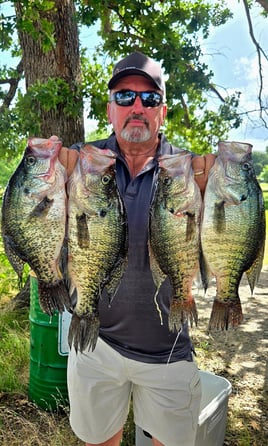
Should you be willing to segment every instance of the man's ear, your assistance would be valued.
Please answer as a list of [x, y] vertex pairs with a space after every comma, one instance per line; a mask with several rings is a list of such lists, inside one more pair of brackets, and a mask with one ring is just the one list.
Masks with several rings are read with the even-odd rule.
[[167, 104], [163, 104], [162, 115], [163, 116], [161, 125], [162, 125], [164, 121], [167, 114]]
[[110, 115], [110, 103], [107, 103], [107, 109], [106, 107], [107, 115], [107, 119], [109, 124], [111, 124], [112, 123]]

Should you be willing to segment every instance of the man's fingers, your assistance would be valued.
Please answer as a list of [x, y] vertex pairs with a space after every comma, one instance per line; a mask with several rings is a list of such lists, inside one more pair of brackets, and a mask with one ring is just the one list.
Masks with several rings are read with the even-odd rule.
[[203, 156], [196, 155], [192, 160], [192, 167], [194, 172], [194, 176], [195, 180], [199, 187], [202, 194], [204, 193], [206, 186], [209, 172], [215, 161], [216, 156], [212, 154], [207, 154]]
[[66, 170], [68, 178], [71, 174], [72, 173], [77, 161], [79, 154], [77, 150], [67, 149], [69, 148], [63, 147], [62, 147], [59, 154], [59, 160]]
[[73, 149], [67, 149], [68, 151], [68, 156], [67, 173], [68, 177], [70, 176], [73, 171], [79, 156], [79, 152], [77, 150]]

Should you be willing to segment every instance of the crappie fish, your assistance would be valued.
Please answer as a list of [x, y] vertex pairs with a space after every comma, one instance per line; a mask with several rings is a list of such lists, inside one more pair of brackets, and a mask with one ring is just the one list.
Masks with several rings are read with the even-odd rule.
[[255, 175], [251, 156], [252, 148], [250, 144], [234, 142], [220, 142], [218, 154], [214, 165], [210, 171], [204, 198], [204, 210], [201, 229], [201, 240], [202, 250], [205, 262], [205, 268], [215, 276], [217, 289], [209, 324], [209, 330], [216, 329], [226, 329], [238, 326], [243, 320], [241, 304], [238, 292], [241, 279], [245, 271], [252, 293], [259, 276], [262, 266], [265, 243], [265, 212], [262, 192]]
[[108, 149], [103, 150], [87, 144], [81, 148], [78, 162], [69, 180], [68, 187], [69, 198], [68, 213], [69, 218], [68, 227], [68, 273], [70, 280], [70, 293], [77, 301], [70, 327], [68, 339], [70, 346], [73, 342], [76, 350], [84, 351], [86, 348], [94, 350], [99, 332], [98, 302], [105, 285], [111, 300], [115, 294], [126, 266], [127, 250], [128, 245], [126, 212], [119, 194], [115, 178], [115, 165], [116, 157], [115, 153]]
[[149, 230], [149, 245], [150, 265], [156, 289], [155, 300], [157, 304], [158, 291], [164, 279], [168, 276], [173, 288], [173, 293], [170, 306], [169, 323], [169, 330], [174, 331], [179, 330], [182, 323], [189, 319], [191, 323], [197, 323], [198, 316], [194, 299], [192, 295], [192, 282], [199, 268], [200, 241], [199, 236], [200, 212], [202, 203], [200, 191], [194, 179], [191, 164], [191, 154], [187, 152], [163, 156], [159, 158], [160, 169], [157, 188], [150, 211]]
[[50, 315], [56, 310], [63, 311], [65, 306], [68, 310], [71, 304], [68, 292], [63, 279], [62, 263], [63, 259], [63, 249], [65, 236], [66, 214], [65, 170], [57, 158], [62, 145], [62, 142], [54, 137], [48, 139], [30, 138], [22, 159], [16, 170], [9, 181], [4, 194], [2, 210], [2, 233], [5, 251], [10, 262], [17, 273], [21, 282], [24, 264], [27, 262], [38, 278], [39, 299], [42, 310]]

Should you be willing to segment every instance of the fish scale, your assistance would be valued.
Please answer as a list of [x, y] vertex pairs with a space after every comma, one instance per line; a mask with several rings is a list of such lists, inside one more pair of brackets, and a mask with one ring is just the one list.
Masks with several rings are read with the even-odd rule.
[[218, 156], [210, 172], [204, 198], [204, 208], [201, 229], [201, 239], [202, 251], [205, 263], [204, 270], [216, 277], [216, 296], [214, 301], [209, 324], [209, 330], [218, 329], [225, 329], [238, 326], [243, 320], [242, 308], [239, 296], [239, 286], [243, 273], [246, 273], [252, 293], [261, 271], [265, 241], [265, 214], [263, 198], [261, 189], [256, 179], [252, 163], [251, 154], [252, 148], [250, 144], [231, 142], [221, 142], [219, 146]]
[[24, 263], [28, 263], [37, 276], [38, 281], [39, 299], [41, 308], [51, 316], [55, 310], [63, 311], [65, 306], [68, 310], [71, 306], [70, 298], [63, 279], [62, 256], [65, 234], [66, 213], [65, 170], [58, 160], [58, 154], [62, 145], [61, 141], [54, 139], [30, 138], [22, 159], [9, 181], [4, 194], [2, 210], [2, 232], [5, 250], [10, 262], [17, 273], [21, 283]]
[[69, 197], [68, 214], [68, 274], [70, 281], [70, 292], [77, 302], [72, 318], [68, 337], [70, 345], [74, 344], [76, 350], [94, 350], [99, 332], [99, 325], [98, 302], [105, 285], [111, 301], [115, 295], [127, 262], [127, 254], [128, 240], [126, 214], [115, 180], [115, 154], [108, 149], [102, 150], [90, 145], [86, 145], [81, 148], [79, 161], [69, 181], [68, 188]]
[[149, 244], [150, 264], [154, 282], [156, 286], [155, 301], [161, 316], [161, 311], [157, 303], [157, 294], [164, 279], [168, 276], [170, 280], [173, 290], [170, 307], [169, 318], [169, 327], [171, 331], [179, 331], [181, 324], [189, 319], [191, 323], [197, 323], [197, 311], [191, 289], [193, 279], [199, 267], [199, 229], [201, 205], [201, 196], [197, 185], [194, 180], [191, 168], [191, 154], [183, 152], [178, 154], [159, 157], [160, 169], [157, 188], [150, 211], [149, 232]]

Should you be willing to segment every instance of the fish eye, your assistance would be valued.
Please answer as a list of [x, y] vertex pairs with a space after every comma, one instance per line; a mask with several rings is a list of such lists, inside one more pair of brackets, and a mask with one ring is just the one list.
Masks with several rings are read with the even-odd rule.
[[105, 217], [107, 213], [108, 212], [104, 209], [101, 209], [99, 213], [100, 218], [101, 217]]
[[31, 155], [26, 158], [26, 162], [28, 166], [33, 166], [36, 162], [36, 158], [33, 156]]
[[243, 162], [242, 169], [247, 171], [251, 170], [251, 164], [247, 162], [245, 162], [244, 164]]
[[172, 181], [170, 177], [165, 177], [163, 181], [164, 186], [165, 185], [169, 185], [171, 182]]
[[105, 185], [109, 184], [110, 180], [111, 180], [111, 176], [109, 175], [104, 175], [103, 177], [102, 175], [101, 181], [103, 185]]

